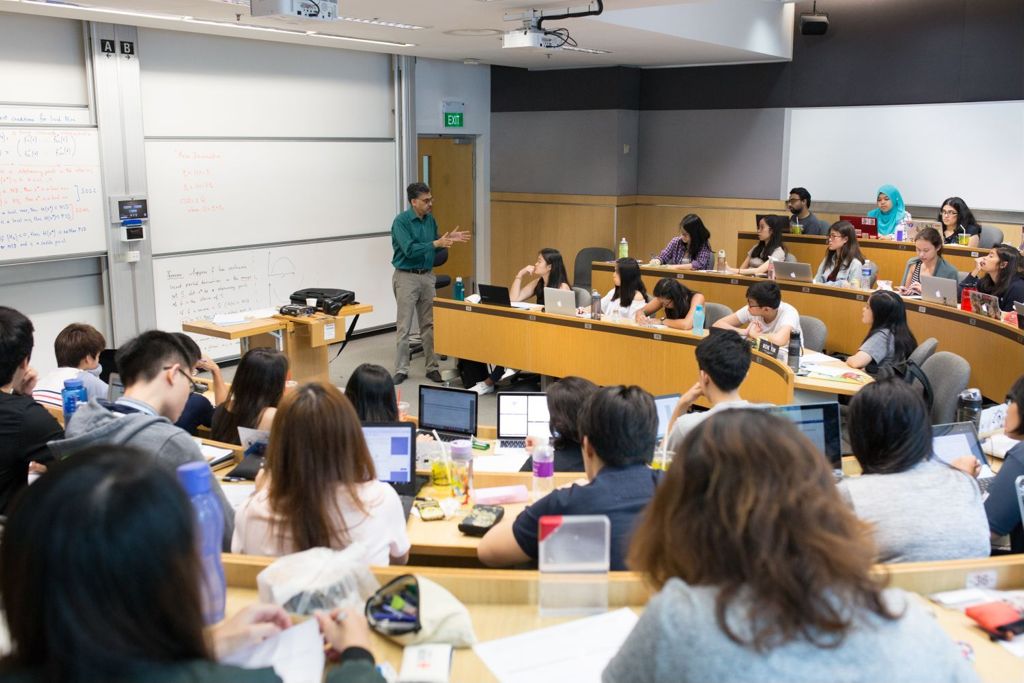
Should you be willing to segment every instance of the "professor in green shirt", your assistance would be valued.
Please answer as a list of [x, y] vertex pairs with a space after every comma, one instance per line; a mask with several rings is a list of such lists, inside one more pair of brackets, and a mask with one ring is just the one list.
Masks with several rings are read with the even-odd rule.
[[440, 383], [439, 360], [434, 351], [432, 304], [435, 292], [435, 277], [432, 272], [436, 250], [469, 240], [470, 232], [456, 229], [439, 236], [436, 222], [432, 214], [433, 199], [430, 188], [424, 183], [416, 182], [408, 186], [407, 193], [410, 209], [398, 214], [393, 221], [391, 233], [394, 256], [392, 262], [395, 269], [392, 281], [397, 307], [397, 348], [394, 383], [401, 384], [408, 376], [410, 360], [409, 340], [414, 310], [418, 318], [425, 358], [427, 379]]

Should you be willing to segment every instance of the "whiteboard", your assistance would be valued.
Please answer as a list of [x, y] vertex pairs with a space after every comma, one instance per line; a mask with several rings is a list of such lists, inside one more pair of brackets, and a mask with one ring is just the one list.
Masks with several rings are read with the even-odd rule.
[[[329, 287], [349, 289], [355, 292], [357, 301], [374, 306], [374, 312], [360, 317], [357, 330], [395, 324], [396, 308], [391, 286], [392, 269], [390, 264], [392, 256], [390, 234], [362, 238], [161, 258], [153, 259], [157, 322], [161, 330], [179, 331], [183, 321], [212, 318], [217, 313], [227, 314], [265, 308], [275, 308], [289, 302], [289, 295], [300, 288]], [[238, 357], [240, 343], [192, 334], [204, 351], [215, 359]]]
[[389, 230], [395, 213], [394, 189], [397, 184], [394, 141], [201, 140], [148, 139], [145, 144], [153, 254], [161, 254], [376, 233]]
[[807, 186], [816, 201], [873, 203], [879, 186], [891, 183], [900, 189], [906, 204], [935, 206], [948, 196], [962, 196], [972, 209], [1024, 211], [1024, 101], [975, 103], [795, 109], [790, 112], [788, 187]]
[[105, 222], [97, 130], [89, 129], [0, 128], [0, 262], [36, 258], [48, 258], [106, 251]]

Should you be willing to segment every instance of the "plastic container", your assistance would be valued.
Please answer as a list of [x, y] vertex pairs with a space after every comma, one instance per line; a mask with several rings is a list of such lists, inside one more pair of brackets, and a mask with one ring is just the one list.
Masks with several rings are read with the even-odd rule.
[[787, 349], [787, 361], [788, 365], [796, 374], [799, 370], [801, 347], [801, 334], [797, 329], [791, 332], [789, 343]]
[[535, 501], [545, 496], [554, 489], [554, 454], [551, 446], [544, 442], [534, 446], [532, 457], [532, 494]]
[[472, 443], [467, 440], [458, 440], [451, 443], [451, 474], [450, 479], [452, 496], [456, 498], [462, 498], [465, 503], [469, 503], [473, 479], [473, 462]]
[[776, 275], [775, 260], [770, 258], [769, 257], [767, 275], [769, 279], [774, 280], [776, 279]]
[[202, 591], [204, 622], [209, 625], [221, 621], [225, 615], [226, 583], [221, 560], [224, 514], [219, 500], [213, 491], [212, 473], [206, 462], [191, 462], [177, 467], [177, 476], [191, 501], [196, 522], [199, 553], [202, 571]]
[[957, 401], [956, 422], [970, 422], [974, 424], [976, 431], [980, 426], [980, 421], [982, 409], [982, 396], [980, 390], [976, 388], [969, 388], [959, 393]]
[[593, 289], [591, 294], [592, 298], [591, 309], [591, 318], [595, 320], [601, 320], [601, 296], [597, 289]]
[[69, 379], [64, 381], [64, 387], [61, 392], [63, 408], [64, 424], [67, 425], [71, 417], [76, 410], [78, 404], [87, 402], [87, 392], [81, 379]]
[[719, 272], [725, 272], [727, 265], [727, 257], [726, 250], [720, 249], [718, 252], [715, 270]]
[[627, 240], [624, 236], [621, 240], [618, 247], [618, 258], [627, 258], [629, 254], [629, 249]]
[[456, 278], [453, 291], [455, 300], [459, 301], [463, 301], [465, 298], [465, 293], [464, 284], [461, 276]]
[[962, 289], [961, 300], [961, 311], [972, 312], [972, 308], [970, 298], [970, 292], [977, 289], [973, 287], [965, 287]]
[[877, 265], [867, 259], [862, 266], [862, 273], [861, 288], [866, 289], [872, 289], [874, 284], [877, 272]]
[[697, 305], [694, 312], [693, 321], [693, 333], [699, 336], [703, 336], [704, 332], [705, 316], [704, 305]]

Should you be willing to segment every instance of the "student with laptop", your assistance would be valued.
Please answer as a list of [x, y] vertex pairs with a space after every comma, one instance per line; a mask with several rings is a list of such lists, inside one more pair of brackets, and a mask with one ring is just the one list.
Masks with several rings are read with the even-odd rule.
[[237, 511], [231, 552], [275, 556], [297, 552], [316, 547], [342, 549], [357, 541], [366, 546], [368, 560], [372, 565], [405, 564], [411, 546], [406, 531], [406, 519], [397, 491], [379, 479], [358, 416], [348, 399], [336, 388], [326, 383], [312, 382], [288, 393], [280, 402], [267, 450], [265, 468], [257, 479], [256, 490]]
[[869, 330], [857, 352], [847, 358], [846, 362], [851, 368], [862, 369], [873, 375], [877, 374], [881, 368], [891, 368], [905, 362], [917, 347], [917, 341], [908, 325], [903, 301], [894, 291], [878, 290], [871, 295], [863, 308], [862, 322], [869, 326]]
[[614, 287], [602, 298], [601, 303], [603, 316], [608, 318], [634, 320], [637, 312], [643, 308], [648, 302], [648, 296], [645, 284], [642, 279], [639, 264], [634, 258], [620, 258], [616, 262], [613, 278]]
[[825, 256], [821, 262], [813, 279], [813, 283], [851, 287], [851, 279], [861, 279], [864, 258], [861, 253], [853, 225], [847, 221], [838, 221], [828, 228], [827, 247]]
[[676, 457], [638, 524], [630, 549], [629, 567], [641, 573], [656, 590], [634, 628], [602, 674], [603, 683], [701, 683], [709, 681], [839, 681], [865, 683], [884, 680], [977, 681], [969, 661], [921, 601], [899, 589], [885, 589], [886, 577], [872, 573], [876, 550], [867, 529], [838, 497], [830, 465], [793, 424], [758, 410], [737, 410], [720, 413], [696, 427], [683, 445], [687, 457]]
[[1018, 250], [1006, 244], [1000, 244], [995, 246], [984, 256], [978, 258], [976, 267], [960, 283], [962, 288], [976, 288], [979, 292], [998, 297], [1000, 310], [1004, 312], [1013, 312], [1015, 302], [1024, 302], [1024, 278], [1019, 271], [1024, 260]]
[[944, 242], [947, 244], [967, 246], [973, 248], [978, 247], [982, 228], [978, 224], [972, 212], [968, 207], [963, 199], [959, 197], [948, 197], [940, 206], [937, 219], [941, 223]]
[[[739, 335], [727, 330], [715, 330], [698, 344], [695, 355], [699, 370], [697, 382], [680, 397], [669, 420], [667, 450], [678, 454], [685, 436], [705, 419], [722, 410], [750, 406], [749, 402], [740, 396], [739, 389], [745, 379], [751, 363], [752, 355], [750, 348]], [[696, 400], [703, 396], [712, 404], [709, 410], [702, 412], [689, 412]]]
[[671, 267], [678, 270], [711, 270], [714, 265], [714, 255], [710, 242], [710, 233], [699, 216], [691, 213], [684, 216], [679, 225], [680, 235], [672, 239], [656, 258], [651, 260], [651, 265], [662, 265]]
[[944, 243], [942, 237], [936, 229], [927, 227], [919, 231], [915, 240], [916, 256], [908, 259], [901, 281], [899, 293], [904, 294], [920, 295], [922, 291], [921, 280], [922, 276], [929, 276], [950, 279], [954, 281], [958, 281], [958, 270], [941, 256]]
[[895, 186], [887, 184], [879, 188], [876, 198], [877, 208], [868, 212], [867, 217], [876, 218], [878, 237], [888, 239], [895, 239], [897, 228], [902, 227], [908, 236], [913, 227], [912, 216], [906, 209], [901, 193]]
[[1024, 375], [1013, 384], [1006, 397], [1007, 408], [1004, 429], [1005, 435], [1018, 441], [1005, 455], [1002, 465], [988, 489], [988, 496], [984, 504], [993, 543], [1005, 536], [1009, 535], [1009, 550], [1014, 553], [1024, 553], [1024, 532], [1016, 484], [1017, 477], [1024, 476], [1024, 407]]
[[522, 564], [538, 558], [539, 519], [544, 515], [607, 514], [611, 525], [610, 570], [626, 570], [625, 556], [637, 517], [654, 493], [661, 472], [647, 467], [654, 453], [657, 418], [653, 397], [638, 386], [612, 386], [600, 389], [593, 393], [583, 406], [579, 419], [584, 465], [588, 483], [559, 488], [529, 506], [513, 520], [506, 518], [486, 533], [478, 548], [478, 558], [486, 565], [496, 567]]
[[235, 373], [227, 399], [215, 408], [211, 433], [213, 440], [240, 445], [239, 427], [267, 431], [271, 428], [278, 404], [284, 394], [289, 368], [287, 357], [281, 352], [267, 348], [256, 348], [248, 350], [240, 361]]
[[874, 535], [878, 550], [877, 562], [885, 563], [930, 561], [987, 557], [989, 553], [989, 528], [978, 485], [970, 475], [933, 456], [933, 435], [927, 408], [919, 394], [901, 378], [889, 378], [865, 386], [850, 400], [848, 418], [851, 447], [863, 471], [862, 476], [845, 478], [838, 484], [841, 492], [859, 517], [874, 526]]
[[[585, 472], [579, 421], [580, 408], [599, 387], [589, 380], [574, 376], [569, 376], [561, 379], [550, 386], [546, 393], [546, 399], [549, 422], [550, 442], [553, 448], [555, 472]], [[520, 471], [527, 472], [532, 471], [532, 458], [528, 458]], [[503, 395], [499, 395], [499, 413], [502, 409], [501, 402]], [[499, 428], [502, 429], [502, 419], [499, 414]]]
[[816, 216], [810, 209], [812, 201], [810, 193], [804, 187], [795, 187], [790, 190], [787, 202], [787, 207], [792, 216], [790, 222], [799, 225], [803, 234], [825, 236], [828, 231], [828, 224]]
[[476, 434], [477, 428], [479, 396], [475, 391], [444, 387], [420, 385], [418, 397], [420, 433], [431, 435], [436, 434], [444, 441], [469, 440]]
[[714, 323], [714, 327], [734, 331], [744, 337], [766, 339], [779, 347], [779, 359], [786, 363], [788, 356], [787, 347], [793, 330], [802, 333], [799, 312], [791, 305], [782, 301], [781, 291], [775, 282], [755, 282], [748, 287], [746, 292], [747, 306]]
[[759, 220], [757, 233], [759, 242], [751, 248], [739, 268], [733, 268], [727, 265], [727, 272], [745, 275], [764, 275], [768, 272], [771, 261], [785, 261], [787, 251], [783, 243], [782, 237], [789, 227], [789, 222], [784, 216], [768, 215]]
[[81, 379], [90, 399], [107, 399], [108, 385], [99, 378], [102, 368], [99, 362], [99, 356], [106, 346], [105, 338], [97, 329], [90, 325], [82, 323], [72, 323], [60, 331], [54, 341], [54, 351], [58, 367], [39, 379], [31, 395], [37, 402], [61, 409], [63, 405], [61, 393], [66, 379]]
[[692, 291], [676, 278], [662, 278], [655, 286], [651, 300], [642, 308], [636, 312], [635, 319], [638, 324], [657, 322], [651, 318], [660, 310], [664, 310], [664, 318], [661, 322], [666, 326], [674, 329], [687, 330], [693, 330], [693, 316], [697, 306], [704, 304], [705, 298], [701, 293]]

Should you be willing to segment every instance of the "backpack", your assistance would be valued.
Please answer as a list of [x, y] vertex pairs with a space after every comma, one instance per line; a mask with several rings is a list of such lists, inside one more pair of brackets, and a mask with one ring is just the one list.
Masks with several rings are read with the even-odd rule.
[[489, 374], [487, 365], [481, 362], [474, 361], [463, 359], [459, 359], [457, 363], [457, 370], [462, 384], [464, 388], [468, 389], [487, 378]]
[[919, 382], [921, 389], [921, 394], [930, 413], [933, 403], [933, 389], [927, 376], [916, 362], [908, 358], [902, 362], [886, 364], [879, 367], [874, 376], [877, 381], [891, 377], [899, 377], [912, 386]]

